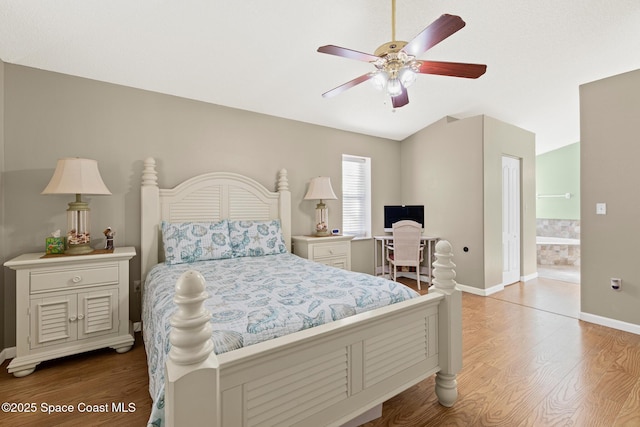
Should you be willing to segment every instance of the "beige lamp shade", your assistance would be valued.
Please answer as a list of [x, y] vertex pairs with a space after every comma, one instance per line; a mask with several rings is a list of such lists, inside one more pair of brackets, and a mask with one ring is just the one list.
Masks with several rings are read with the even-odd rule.
[[330, 178], [321, 176], [313, 178], [310, 182], [308, 190], [304, 198], [306, 200], [314, 199], [315, 200], [333, 200], [337, 199], [331, 185]]
[[106, 195], [112, 194], [104, 183], [98, 169], [98, 165], [96, 160], [80, 158], [62, 158], [57, 161], [57, 165], [53, 175], [49, 183], [41, 194], [83, 194]]

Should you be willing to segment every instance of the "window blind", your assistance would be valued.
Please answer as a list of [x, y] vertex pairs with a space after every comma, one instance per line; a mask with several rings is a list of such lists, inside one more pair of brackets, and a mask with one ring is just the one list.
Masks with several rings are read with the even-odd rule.
[[342, 185], [343, 227], [343, 234], [353, 235], [357, 237], [371, 237], [371, 211], [370, 178], [370, 158], [348, 155], [343, 155], [342, 160]]

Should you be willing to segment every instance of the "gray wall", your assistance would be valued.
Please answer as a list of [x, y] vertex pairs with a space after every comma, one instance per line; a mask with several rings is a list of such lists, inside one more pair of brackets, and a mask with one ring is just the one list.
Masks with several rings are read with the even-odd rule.
[[[5, 103], [4, 98], [4, 81], [5, 65], [3, 61], [0, 61], [0, 266], [5, 262], [5, 248], [6, 244], [4, 236], [5, 223], [4, 220], [4, 178], [3, 180], [5, 163], [4, 158], [4, 107]], [[4, 350], [5, 336], [10, 335], [14, 337], [15, 333], [9, 333], [5, 332], [11, 328], [15, 329], [15, 320], [8, 321], [8, 315], [7, 310], [2, 307], [8, 304], [8, 298], [11, 294], [8, 293], [5, 285], [4, 274], [0, 274], [0, 296], [2, 296], [2, 302], [0, 306], [0, 351]]]
[[[581, 155], [581, 312], [586, 313], [640, 326], [640, 267], [638, 245], [640, 241], [640, 193], [638, 189], [640, 174], [638, 163], [640, 155], [640, 69], [580, 86]], [[612, 277], [623, 279], [621, 292], [612, 291], [608, 283]], [[607, 215], [595, 215], [596, 203], [607, 203]]]
[[[501, 139], [500, 152], [527, 157], [530, 147], [513, 145], [512, 131], [529, 140], [534, 136], [481, 116], [460, 120], [444, 118], [400, 143], [75, 77], [0, 63], [0, 258], [2, 262], [25, 251], [42, 251], [44, 238], [53, 229], [66, 227], [65, 211], [70, 197], [39, 195], [53, 173], [57, 157], [82, 156], [98, 159], [104, 180], [114, 195], [90, 197], [94, 236], [109, 224], [117, 231], [115, 244], [139, 246], [139, 185], [143, 159], [149, 156], [157, 157], [161, 186], [170, 187], [193, 175], [212, 170], [226, 170], [246, 174], [275, 189], [275, 172], [284, 166], [290, 173], [293, 206], [293, 232], [299, 234], [312, 231], [314, 202], [302, 200], [310, 177], [329, 174], [339, 197], [341, 181], [341, 153], [372, 157], [373, 215], [374, 234], [382, 232], [382, 205], [400, 203], [425, 203], [427, 232], [447, 237], [454, 245], [459, 282], [482, 288], [498, 279], [496, 273], [485, 272], [484, 251], [497, 246], [483, 241], [484, 214], [493, 217], [495, 202], [483, 195], [486, 176], [478, 159], [486, 139]], [[640, 195], [637, 190], [640, 174], [636, 164], [639, 154], [640, 70], [580, 86], [581, 126], [582, 312], [640, 325], [640, 271], [636, 247], [640, 237]], [[0, 276], [0, 291], [3, 306], [0, 315], [0, 349], [15, 345], [15, 274], [6, 268]], [[372, 272], [372, 242], [368, 240], [354, 243], [353, 269]], [[525, 276], [535, 271], [534, 225], [532, 233], [523, 227], [523, 272]], [[328, 200], [332, 224], [340, 228], [341, 203]], [[524, 193], [524, 218], [535, 210], [535, 199]], [[610, 277], [623, 278], [622, 293], [608, 290]], [[523, 162], [523, 182], [533, 180], [532, 162]], [[595, 216], [595, 203], [607, 202], [607, 216]], [[140, 276], [139, 261], [132, 262], [132, 280]], [[132, 295], [134, 314], [139, 303]], [[464, 245], [471, 249], [468, 253], [461, 252]], [[436, 209], [444, 201], [447, 209]]]
[[[484, 288], [483, 245], [483, 214], [482, 163], [483, 149], [482, 116], [460, 120], [446, 117], [430, 125], [402, 142], [402, 185], [403, 204], [425, 204], [425, 234], [448, 239], [452, 245], [457, 266], [456, 279], [459, 283], [480, 288]], [[465, 246], [469, 247], [469, 252], [462, 252]]]
[[[293, 234], [309, 234], [313, 228], [315, 202], [302, 200], [308, 183], [313, 176], [329, 175], [339, 200], [328, 201], [331, 225], [341, 228], [341, 154], [348, 154], [372, 157], [373, 218], [374, 233], [382, 232], [383, 204], [391, 202], [398, 203], [400, 148], [399, 142], [352, 133], [115, 85], [5, 63], [4, 87], [5, 91], [4, 204], [6, 234], [3, 243], [6, 260], [27, 251], [44, 251], [44, 237], [56, 229], [66, 230], [66, 209], [73, 196], [40, 194], [52, 175], [59, 157], [85, 157], [97, 159], [102, 176], [113, 196], [87, 196], [92, 210], [92, 234], [98, 237], [107, 225], [116, 230], [115, 244], [139, 247], [140, 235], [139, 218], [140, 212], [139, 189], [143, 158], [154, 156], [158, 164], [160, 187], [172, 187], [187, 178], [207, 171], [224, 170], [248, 175], [269, 188], [275, 189], [277, 171], [283, 167], [288, 170], [292, 195]], [[15, 273], [4, 268], [5, 296], [3, 300], [6, 323], [5, 348], [15, 344]], [[353, 243], [353, 270], [373, 272], [373, 244], [371, 239]], [[139, 258], [131, 264], [131, 280], [140, 278]], [[137, 317], [139, 302], [132, 292], [132, 316]]]
[[[514, 126], [486, 116], [477, 116], [460, 120], [447, 117], [431, 125], [402, 142], [401, 165], [403, 203], [414, 203], [425, 204], [426, 233], [448, 239], [452, 244], [455, 256], [457, 281], [461, 284], [484, 289], [502, 284], [502, 219], [501, 215], [502, 193], [501, 159], [503, 154], [521, 158], [522, 202], [521, 277], [536, 273], [535, 220], [535, 139], [532, 133]], [[463, 251], [464, 246], [468, 248], [468, 252]]]
[[535, 135], [531, 132], [490, 117], [484, 116], [484, 169], [483, 173], [484, 203], [484, 213], [485, 283], [487, 288], [502, 283], [502, 174], [502, 156], [506, 155], [520, 159], [521, 197], [521, 278], [533, 275], [537, 272], [536, 247], [535, 148]]

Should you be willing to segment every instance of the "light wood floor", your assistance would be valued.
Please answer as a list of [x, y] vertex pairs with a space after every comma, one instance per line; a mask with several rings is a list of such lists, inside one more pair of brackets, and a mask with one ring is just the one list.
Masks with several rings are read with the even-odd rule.
[[[565, 315], [526, 305], [545, 299], [534, 294], [543, 288], [530, 285], [509, 286], [505, 295], [486, 297], [463, 294], [463, 369], [458, 377], [459, 399], [451, 409], [439, 406], [434, 393], [434, 379], [430, 378], [384, 403], [382, 418], [364, 425], [368, 427], [397, 426], [640, 426], [640, 336], [586, 323]], [[6, 361], [0, 373], [0, 400], [27, 403], [70, 404], [76, 406], [81, 402], [94, 405], [116, 402], [135, 403], [136, 411], [131, 413], [73, 414], [14, 414], [0, 413], [0, 425], [59, 426], [112, 425], [143, 426], [148, 418], [151, 402], [148, 393], [145, 355], [141, 340], [138, 336], [134, 349], [124, 355], [108, 350], [42, 363], [31, 376], [16, 379], [6, 373]]]
[[[0, 412], [0, 426], [37, 426], [41, 427], [62, 426], [145, 426], [150, 414], [151, 400], [149, 396], [146, 357], [140, 334], [137, 332], [135, 346], [127, 353], [119, 354], [110, 348], [40, 363], [32, 374], [22, 378], [16, 378], [6, 372], [8, 361], [4, 362], [0, 371], [0, 403], [5, 402], [36, 403], [38, 410], [34, 413], [12, 413]], [[78, 412], [78, 405], [108, 405], [110, 410], [113, 402], [135, 405], [135, 412], [121, 413], [98, 413]], [[50, 405], [74, 405], [74, 413], [42, 413], [41, 404]]]
[[553, 313], [567, 316], [575, 318], [579, 318], [580, 310], [580, 285], [575, 283], [553, 280], [541, 277], [525, 282], [519, 282], [515, 284], [507, 286], [503, 291], [490, 295], [490, 298], [497, 299]]

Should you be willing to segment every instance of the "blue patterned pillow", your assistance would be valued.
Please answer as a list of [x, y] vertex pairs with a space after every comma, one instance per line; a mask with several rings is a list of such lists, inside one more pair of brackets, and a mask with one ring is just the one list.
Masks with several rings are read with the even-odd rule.
[[233, 253], [233, 257], [258, 256], [277, 254], [287, 252], [286, 245], [282, 233], [280, 222], [279, 220], [258, 221], [237, 221], [229, 220], [229, 231]]
[[176, 223], [162, 222], [162, 235], [166, 264], [190, 263], [198, 261], [231, 258], [232, 252], [229, 235], [229, 227], [227, 219], [217, 222], [194, 222]]

